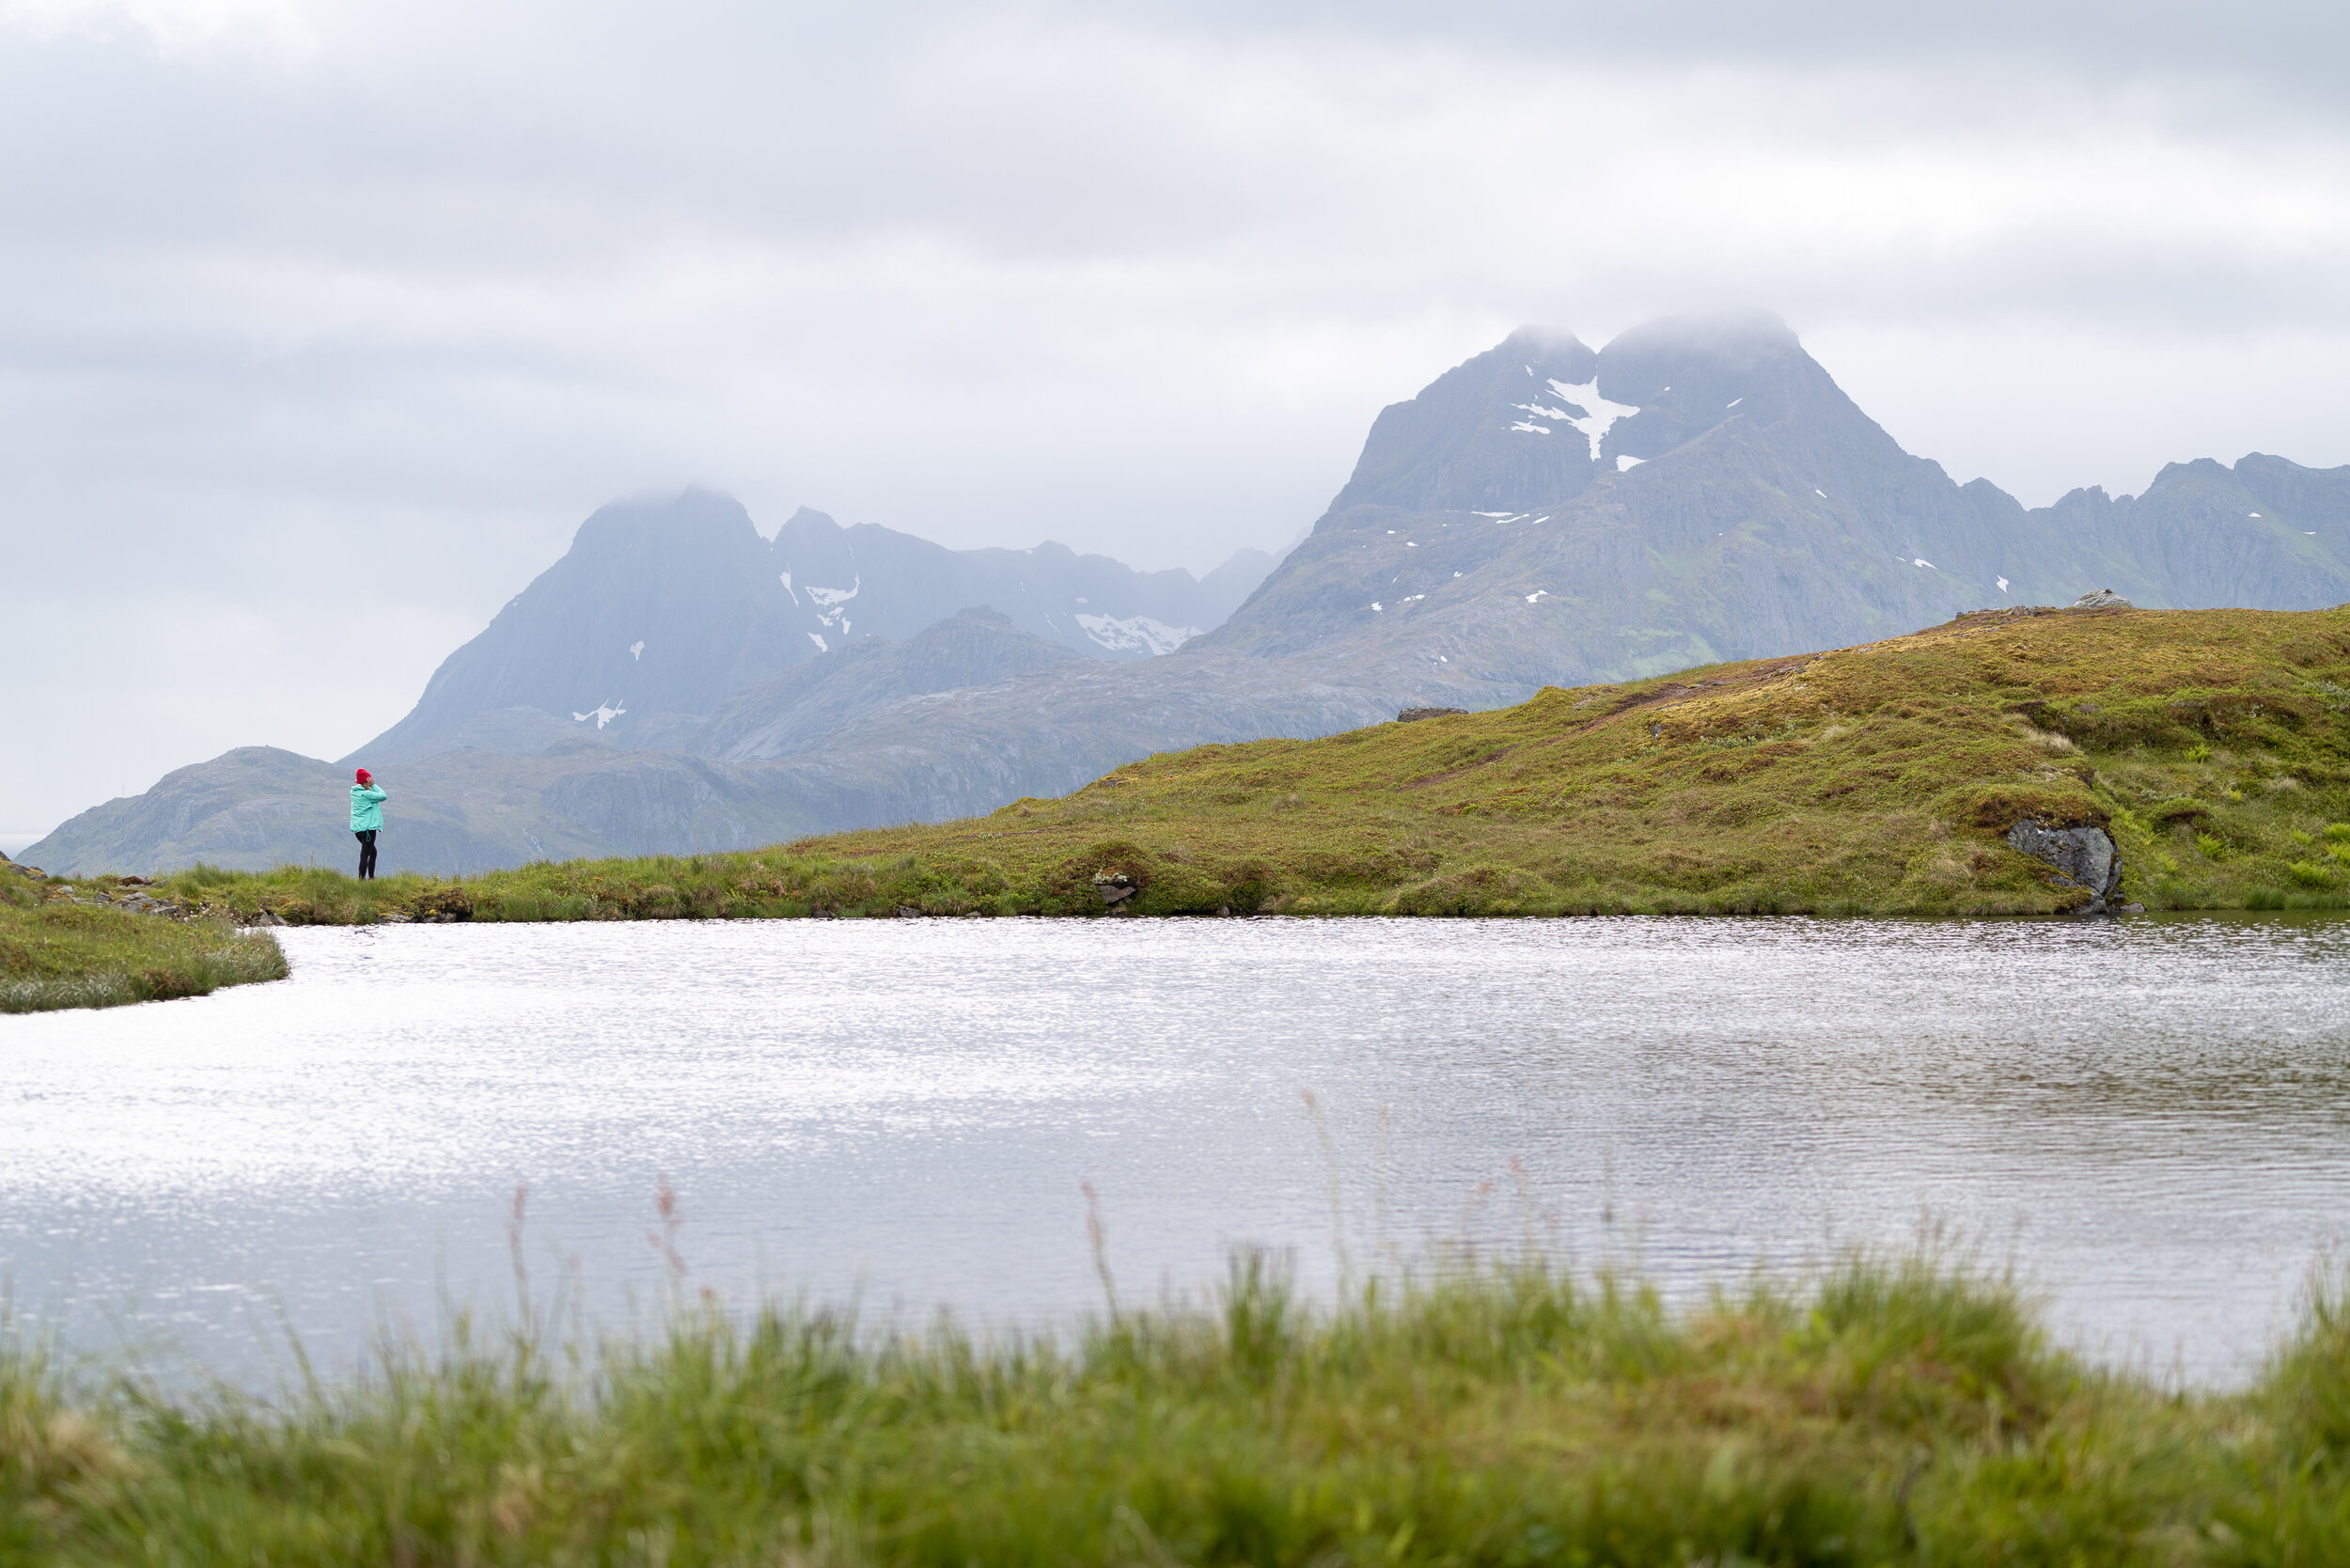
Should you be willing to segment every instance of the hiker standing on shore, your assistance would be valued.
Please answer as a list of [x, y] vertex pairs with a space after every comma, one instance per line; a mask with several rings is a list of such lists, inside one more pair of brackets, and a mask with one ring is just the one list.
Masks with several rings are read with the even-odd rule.
[[375, 879], [377, 855], [376, 839], [383, 826], [382, 806], [388, 798], [387, 792], [375, 784], [368, 770], [360, 767], [355, 773], [355, 781], [351, 790], [351, 827], [360, 845], [359, 878], [365, 880]]

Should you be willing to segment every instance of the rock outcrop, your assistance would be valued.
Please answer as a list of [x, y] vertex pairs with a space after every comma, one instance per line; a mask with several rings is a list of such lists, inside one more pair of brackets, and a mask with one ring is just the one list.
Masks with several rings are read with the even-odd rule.
[[1084, 656], [1016, 627], [1010, 618], [987, 606], [968, 607], [899, 643], [863, 636], [823, 656], [766, 678], [733, 697], [680, 748], [727, 761], [758, 761], [815, 752], [868, 714], [903, 699], [1012, 682], [1083, 662]]
[[2077, 913], [2088, 914], [2107, 913], [2115, 907], [2120, 896], [2123, 866], [2116, 845], [2105, 830], [2092, 824], [2053, 829], [2027, 817], [2013, 824], [2004, 837], [2011, 847], [2049, 863], [2068, 884], [2089, 889], [2092, 899]]

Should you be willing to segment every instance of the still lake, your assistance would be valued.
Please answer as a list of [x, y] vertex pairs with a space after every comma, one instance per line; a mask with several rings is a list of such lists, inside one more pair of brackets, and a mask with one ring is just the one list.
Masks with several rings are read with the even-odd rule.
[[1796, 1269], [1853, 1242], [1902, 1245], [1938, 1224], [2043, 1289], [2062, 1333], [2092, 1352], [2221, 1383], [2247, 1375], [2350, 1214], [2350, 921], [2275, 917], [1982, 922], [1772, 919], [752, 921], [288, 930], [292, 980], [167, 1005], [0, 1019], [0, 1256], [18, 1310], [87, 1347], [158, 1346], [243, 1376], [271, 1370], [290, 1326], [326, 1366], [350, 1366], [385, 1322], [436, 1335], [447, 1303], [511, 1301], [508, 1224], [517, 1184], [529, 1190], [522, 1255], [540, 1284], [575, 1268], [591, 1322], [622, 1327], [664, 1298], [653, 1195], [672, 1184], [688, 1281], [739, 1302], [766, 1294], [859, 1303], [867, 1319], [919, 1325], [943, 1305], [978, 1326], [1067, 1323], [1101, 1303], [1081, 1183], [1098, 1191], [1117, 1287], [1129, 1302], [1213, 1286], [1235, 1245], [1288, 1248], [1305, 1284], [1456, 1242], [1543, 1246], [1582, 1265], [1625, 1260], [1677, 1293], [1761, 1265]]

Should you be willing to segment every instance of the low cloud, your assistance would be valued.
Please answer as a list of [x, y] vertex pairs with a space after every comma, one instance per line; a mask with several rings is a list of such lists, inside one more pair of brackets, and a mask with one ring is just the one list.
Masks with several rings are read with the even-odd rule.
[[[63, 629], [189, 615], [227, 677], [166, 703], [157, 659], [12, 638], [0, 651], [59, 703], [40, 758], [0, 761], [0, 819], [52, 819], [230, 745], [269, 740], [332, 756], [387, 723], [444, 653], [561, 550], [577, 520], [610, 494], [697, 481], [734, 491], [770, 528], [799, 503], [966, 545], [1058, 541], [1151, 565], [1208, 566], [1240, 545], [1286, 543], [1337, 489], [1375, 411], [1529, 320], [1575, 330], [1593, 345], [1650, 316], [1720, 307], [1773, 308], [1910, 449], [2041, 502], [2077, 483], [2140, 490], [2162, 462], [2265, 448], [2311, 464], [2350, 461], [2336, 408], [2350, 344], [2350, 133], [2323, 57], [2340, 19], [2284, 11], [2223, 28], [2177, 9], [2032, 11], [2033, 26], [1820, 5], [1749, 22], [1747, 8], [1490, 8], [1434, 25], [1426, 8], [848, 8], [60, 3], [0, 2], [0, 552], [11, 584], [36, 588]], [[362, 614], [365, 686], [313, 682], [281, 661], [344, 647]]]
[[0, 0], [0, 25], [40, 39], [70, 36], [104, 41], [140, 41], [164, 54], [180, 55], [199, 49], [230, 46], [278, 52], [306, 49], [318, 41], [308, 19], [311, 8], [300, 0]]

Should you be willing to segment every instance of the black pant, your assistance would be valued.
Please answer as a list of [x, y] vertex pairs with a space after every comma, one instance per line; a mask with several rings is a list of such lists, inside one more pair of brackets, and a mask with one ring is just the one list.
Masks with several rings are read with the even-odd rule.
[[377, 861], [377, 849], [376, 845], [377, 830], [355, 831], [354, 836], [361, 846], [358, 875], [360, 879], [374, 879]]

